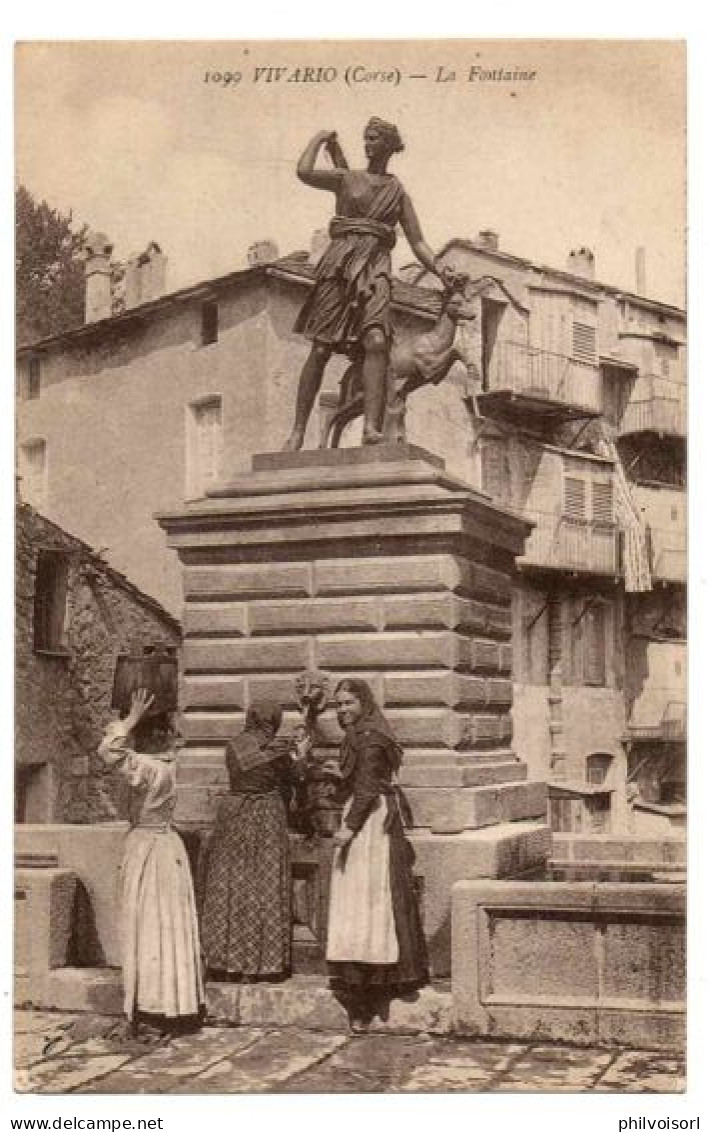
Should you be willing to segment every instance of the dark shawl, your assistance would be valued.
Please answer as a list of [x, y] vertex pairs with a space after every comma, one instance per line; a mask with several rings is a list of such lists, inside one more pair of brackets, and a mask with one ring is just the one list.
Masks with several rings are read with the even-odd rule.
[[244, 731], [229, 743], [229, 752], [241, 772], [245, 773], [261, 765], [282, 757], [283, 750], [271, 745], [273, 739], [281, 724], [283, 712], [281, 707], [275, 701], [265, 699], [255, 701], [247, 711]]
[[370, 686], [362, 679], [347, 679], [346, 685], [362, 704], [363, 711], [358, 720], [345, 731], [340, 750], [340, 767], [343, 778], [347, 778], [353, 771], [359, 752], [367, 743], [373, 735], [385, 740], [384, 744], [391, 767], [392, 773], [397, 773], [403, 757], [403, 753], [388, 722], [374, 699]]
[[[346, 730], [341, 746], [340, 757], [340, 767], [343, 783], [347, 784], [355, 774], [359, 757], [375, 744], [386, 758], [392, 778], [396, 776], [403, 758], [403, 752], [390, 725], [374, 699], [371, 687], [362, 679], [347, 679], [344, 683], [362, 704], [363, 710], [358, 720]], [[412, 813], [406, 799], [397, 782], [393, 782], [384, 788], [380, 785], [378, 790], [384, 794], [388, 813], [384, 828], [388, 831], [398, 814], [404, 827], [413, 825]], [[355, 802], [348, 815], [346, 823], [351, 829], [360, 828], [378, 794], [371, 782], [372, 795], [368, 800], [366, 787], [364, 795]]]

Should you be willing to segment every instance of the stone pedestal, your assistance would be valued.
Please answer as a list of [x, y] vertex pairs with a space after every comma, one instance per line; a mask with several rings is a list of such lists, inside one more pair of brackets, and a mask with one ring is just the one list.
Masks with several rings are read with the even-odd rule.
[[[175, 513], [158, 517], [182, 563], [184, 583], [183, 729], [188, 744], [181, 760], [179, 822], [195, 828], [209, 823], [225, 781], [222, 754], [225, 740], [239, 730], [251, 699], [269, 694], [295, 712], [294, 678], [303, 669], [320, 668], [336, 679], [353, 674], [369, 680], [406, 753], [401, 779], [411, 803], [416, 826], [412, 837], [422, 878], [424, 917], [435, 972], [446, 973], [450, 962], [450, 886], [457, 879], [514, 874], [543, 862], [551, 848], [544, 784], [527, 782], [527, 766], [512, 752], [511, 573], [531, 526], [446, 473], [442, 461], [418, 448], [394, 446], [255, 456], [253, 472]], [[335, 749], [341, 736], [333, 711], [320, 719], [323, 745]]]

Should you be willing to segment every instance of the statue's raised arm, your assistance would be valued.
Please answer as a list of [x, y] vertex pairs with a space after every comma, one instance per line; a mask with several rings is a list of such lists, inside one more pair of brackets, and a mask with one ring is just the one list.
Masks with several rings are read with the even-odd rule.
[[[322, 130], [312, 138], [299, 160], [298, 177], [309, 186], [337, 192], [337, 213], [329, 223], [330, 242], [318, 265], [315, 284], [296, 321], [295, 328], [313, 343], [300, 376], [294, 426], [285, 448], [294, 451], [302, 447], [305, 431], [328, 362], [334, 351], [361, 361], [364, 402], [363, 444], [376, 444], [383, 440], [382, 428], [386, 398], [387, 369], [392, 339], [391, 308], [392, 280], [391, 251], [396, 241], [396, 225], [400, 224], [415, 256], [432, 273], [440, 275], [434, 256], [424, 239], [413, 205], [396, 176], [388, 172], [389, 159], [404, 148], [397, 126], [373, 117], [365, 127], [364, 144], [367, 167], [350, 171], [335, 132]], [[333, 169], [315, 168], [321, 151], [328, 152], [333, 162]]]
[[[344, 170], [348, 167], [335, 132], [323, 130], [317, 133], [309, 142], [300, 157], [297, 168], [297, 174], [300, 180], [312, 187], [334, 191], [338, 191]], [[319, 155], [323, 150], [329, 154], [334, 168], [317, 170], [316, 166]]]

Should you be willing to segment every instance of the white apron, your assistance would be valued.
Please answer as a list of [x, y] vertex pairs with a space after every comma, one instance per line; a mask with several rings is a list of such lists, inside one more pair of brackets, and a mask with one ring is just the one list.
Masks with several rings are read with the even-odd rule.
[[127, 735], [123, 721], [110, 724], [98, 752], [107, 766], [135, 789], [135, 825], [126, 838], [121, 873], [124, 1004], [126, 1016], [131, 1017], [136, 1009], [169, 1017], [197, 1014], [204, 1000], [197, 918], [189, 863], [181, 837], [170, 827], [176, 800], [175, 764], [134, 752], [126, 746]]
[[[384, 830], [387, 809], [380, 798], [375, 808], [346, 848], [335, 851], [331, 881], [326, 959], [332, 962], [357, 962], [375, 964], [392, 964], [398, 962], [399, 950], [393, 913], [390, 880], [390, 837]], [[352, 798], [345, 807], [343, 818], [348, 813], [351, 803]]]
[[188, 858], [179, 835], [170, 829], [135, 828], [127, 836], [122, 871], [123, 957], [124, 1011], [129, 1018], [135, 1009], [171, 1017], [197, 1014], [204, 999], [196, 912]]

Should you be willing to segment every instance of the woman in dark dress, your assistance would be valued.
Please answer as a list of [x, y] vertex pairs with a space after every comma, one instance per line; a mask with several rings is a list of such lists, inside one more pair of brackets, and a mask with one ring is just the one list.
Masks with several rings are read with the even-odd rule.
[[[415, 257], [432, 273], [444, 279], [423, 236], [412, 202], [397, 178], [387, 171], [389, 159], [404, 148], [397, 126], [373, 117], [365, 127], [364, 144], [367, 166], [366, 170], [350, 170], [342, 158], [336, 133], [323, 130], [312, 139], [301, 156], [297, 171], [299, 179], [309, 186], [336, 193], [336, 213], [329, 227], [331, 241], [317, 267], [315, 284], [295, 323], [295, 330], [314, 342], [300, 377], [293, 430], [285, 446], [288, 451], [302, 448], [305, 430], [330, 357], [334, 351], [361, 359], [364, 400], [364, 445], [381, 442], [386, 394], [386, 374], [392, 334], [390, 307], [392, 280], [391, 251], [396, 241], [395, 227], [400, 224]], [[336, 168], [316, 169], [317, 159], [323, 147], [332, 156]]]
[[290, 970], [291, 946], [291, 884], [289, 844], [287, 826], [287, 803], [294, 775], [294, 761], [273, 743], [282, 720], [282, 708], [274, 702], [265, 700], [256, 702], [248, 710], [243, 733], [227, 745], [226, 760], [231, 793], [221, 801], [208, 854], [201, 928], [203, 951], [208, 968], [246, 980], [283, 978]]
[[341, 827], [335, 836], [336, 853], [333, 864], [328, 929], [327, 959], [331, 976], [345, 992], [353, 1031], [364, 1030], [380, 1000], [420, 986], [427, 981], [426, 949], [417, 906], [412, 873], [413, 851], [404, 834], [404, 823], [410, 824], [408, 807], [395, 779], [403, 753], [365, 680], [349, 679], [341, 681], [335, 691], [338, 719], [345, 732], [341, 749], [342, 799], [345, 803]]

